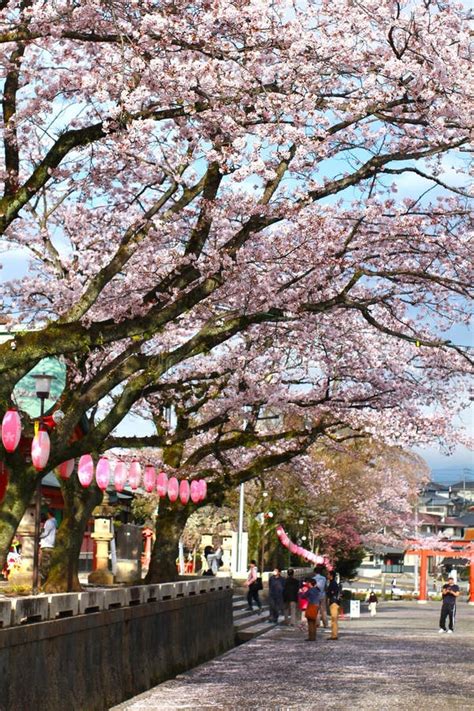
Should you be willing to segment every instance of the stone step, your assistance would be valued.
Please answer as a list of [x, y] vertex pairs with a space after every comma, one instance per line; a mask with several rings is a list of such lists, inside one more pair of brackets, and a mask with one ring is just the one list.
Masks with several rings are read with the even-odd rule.
[[270, 623], [265, 620], [241, 630], [237, 630], [236, 635], [237, 641], [241, 643], [246, 642], [262, 634], [275, 627], [275, 623]]
[[245, 596], [234, 596], [233, 601], [233, 614], [235, 639], [237, 644], [248, 641], [260, 635], [275, 626], [267, 621], [269, 610], [268, 606], [263, 603], [261, 613], [258, 615], [256, 607], [251, 611], [247, 609], [248, 604]]
[[233, 617], [234, 621], [249, 617], [253, 619], [254, 619], [257, 614], [257, 612], [255, 609], [251, 611], [246, 608], [241, 608], [243, 609], [233, 610]]
[[263, 612], [260, 616], [254, 615], [243, 618], [236, 620], [234, 618], [234, 630], [239, 633], [241, 630], [250, 628], [259, 625], [262, 621], [267, 619], [267, 615]]

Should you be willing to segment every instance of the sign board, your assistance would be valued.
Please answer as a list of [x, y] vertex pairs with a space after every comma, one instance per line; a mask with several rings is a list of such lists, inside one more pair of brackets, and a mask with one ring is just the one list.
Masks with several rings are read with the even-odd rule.
[[358, 600], [351, 600], [350, 603], [350, 618], [359, 618], [360, 616], [360, 601]]

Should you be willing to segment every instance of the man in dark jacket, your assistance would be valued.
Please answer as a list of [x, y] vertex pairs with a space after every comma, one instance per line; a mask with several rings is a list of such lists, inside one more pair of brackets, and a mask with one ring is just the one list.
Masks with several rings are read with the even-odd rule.
[[269, 579], [269, 605], [270, 611], [269, 622], [278, 623], [278, 616], [283, 613], [283, 596], [284, 580], [281, 575], [281, 571], [279, 568], [275, 568], [273, 574]]
[[341, 592], [340, 585], [337, 583], [334, 570], [328, 572], [329, 582], [326, 593], [328, 602], [331, 621], [331, 636], [327, 639], [332, 640], [338, 640], [338, 620]]
[[449, 577], [447, 582], [442, 589], [442, 605], [440, 619], [440, 626], [439, 633], [446, 632], [446, 625], [447, 617], [449, 620], [449, 626], [448, 633], [454, 633], [454, 622], [456, 610], [456, 604], [460, 591], [459, 587], [456, 585], [453, 577]]
[[288, 569], [287, 573], [287, 577], [284, 581], [283, 596], [285, 624], [295, 628], [297, 624], [297, 609], [299, 586], [299, 581], [294, 576], [294, 569]]

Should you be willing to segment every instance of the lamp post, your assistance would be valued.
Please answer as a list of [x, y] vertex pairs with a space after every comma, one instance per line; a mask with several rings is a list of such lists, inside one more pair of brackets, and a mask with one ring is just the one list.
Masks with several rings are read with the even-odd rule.
[[265, 539], [267, 531], [265, 525], [265, 520], [273, 518], [273, 511], [268, 511], [263, 514], [262, 529], [261, 552], [261, 569], [262, 573], [264, 572], [265, 558]]
[[[34, 595], [38, 595], [39, 583], [39, 554], [40, 532], [41, 502], [41, 485], [42, 477], [39, 476], [36, 488], [35, 497], [35, 520], [34, 543], [33, 574], [33, 582], [32, 591]], [[40, 401], [40, 417], [39, 419], [40, 427], [43, 421], [45, 406], [45, 402], [49, 397], [52, 382], [55, 376], [44, 374], [37, 374], [32, 377], [35, 379], [35, 387], [36, 395]]]

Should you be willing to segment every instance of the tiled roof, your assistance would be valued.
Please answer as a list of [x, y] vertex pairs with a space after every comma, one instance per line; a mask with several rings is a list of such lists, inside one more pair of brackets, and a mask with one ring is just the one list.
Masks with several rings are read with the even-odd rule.
[[455, 483], [451, 485], [451, 489], [455, 489], [457, 490], [462, 489], [466, 489], [466, 491], [474, 491], [474, 482], [467, 482], [461, 481]]

